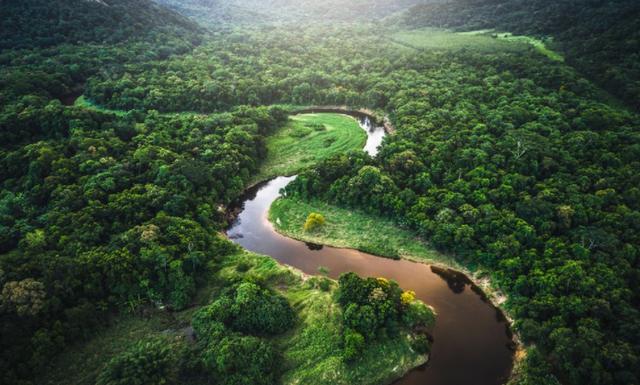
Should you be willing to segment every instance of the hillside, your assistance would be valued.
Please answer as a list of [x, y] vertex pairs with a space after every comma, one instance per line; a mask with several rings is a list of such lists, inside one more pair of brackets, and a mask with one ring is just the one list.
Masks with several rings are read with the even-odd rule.
[[155, 0], [159, 3], [167, 6], [185, 15], [195, 18], [203, 24], [213, 27], [239, 25], [254, 25], [264, 23], [293, 22], [301, 22], [308, 23], [338, 21], [361, 21], [369, 19], [379, 19], [417, 4], [427, 3], [434, 0], [399, 0], [395, 1], [379, 0], [360, 0], [350, 1], [330, 0], [321, 2], [310, 0], [296, 1], [288, 0], [164, 0]]
[[193, 43], [200, 40], [199, 29], [193, 22], [148, 0], [9, 0], [0, 3], [0, 14], [2, 14], [2, 23], [0, 27], [0, 49], [11, 49], [54, 46], [62, 43], [79, 44], [84, 43], [115, 44], [131, 39], [143, 40], [161, 34], [167, 37]]
[[477, 0], [471, 1], [455, 0], [440, 4], [428, 4], [418, 5], [406, 11], [400, 23], [415, 27], [432, 26], [467, 31], [491, 29], [512, 32], [517, 34], [550, 37], [554, 39], [558, 48], [564, 52], [568, 63], [634, 108], [640, 109], [640, 2], [633, 0], [596, 1], [586, 0], [579, 1], [567, 0], [556, 1], [538, 0]]

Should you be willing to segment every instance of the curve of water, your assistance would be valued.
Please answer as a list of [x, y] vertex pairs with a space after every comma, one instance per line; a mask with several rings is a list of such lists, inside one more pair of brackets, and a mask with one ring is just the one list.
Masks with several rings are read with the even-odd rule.
[[[429, 265], [405, 260], [393, 260], [379, 257], [355, 250], [308, 244], [279, 234], [267, 218], [269, 207], [280, 195], [280, 190], [296, 177], [279, 177], [255, 186], [247, 192], [240, 212], [227, 232], [229, 238], [249, 250], [271, 256], [280, 262], [297, 268], [308, 274], [317, 274], [320, 266], [328, 268], [330, 277], [336, 278], [342, 273], [351, 271], [363, 276], [385, 277], [396, 280], [402, 288], [415, 291], [418, 298], [434, 307], [438, 315], [433, 333], [434, 340], [429, 361], [425, 366], [415, 369], [395, 383], [405, 385], [501, 385], [507, 380], [512, 370], [514, 342], [508, 324], [501, 311], [492, 305], [480, 290], [463, 274]], [[366, 117], [360, 117], [360, 125], [368, 132], [368, 140], [364, 150], [375, 156], [384, 135], [382, 127], [374, 127]]]

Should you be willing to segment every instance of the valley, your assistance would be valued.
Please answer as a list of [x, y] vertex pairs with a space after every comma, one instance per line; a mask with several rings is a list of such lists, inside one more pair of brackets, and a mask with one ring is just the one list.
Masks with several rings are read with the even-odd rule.
[[385, 384], [630, 385], [639, 382], [640, 339], [640, 116], [638, 112], [638, 4], [633, 1], [461, 1], [399, 0], [395, 1], [189, 0], [8, 0], [0, 8], [0, 384], [166, 385]]

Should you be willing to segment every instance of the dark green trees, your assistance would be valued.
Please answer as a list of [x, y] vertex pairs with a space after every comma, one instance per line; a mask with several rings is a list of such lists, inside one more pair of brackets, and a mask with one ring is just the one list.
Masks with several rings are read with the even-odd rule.
[[103, 368], [98, 377], [96, 385], [148, 385], [173, 384], [177, 377], [175, 357], [173, 355], [172, 348], [170, 342], [165, 339], [160, 338], [142, 340], [133, 345], [126, 351], [115, 357]]
[[196, 354], [200, 357], [201, 369], [206, 376], [215, 378], [223, 385], [260, 384], [274, 384], [279, 375], [280, 358], [271, 343], [257, 336], [269, 336], [279, 334], [291, 328], [294, 322], [294, 312], [284, 297], [250, 282], [244, 282], [232, 288], [209, 305], [202, 308], [195, 313], [192, 322], [197, 340]]
[[[366, 344], [378, 338], [385, 338], [389, 336], [394, 336], [399, 332], [401, 327], [407, 327], [414, 331], [432, 327], [435, 321], [435, 314], [424, 303], [415, 300], [415, 292], [403, 292], [395, 281], [390, 281], [384, 278], [362, 278], [354, 273], [345, 273], [339, 277], [339, 288], [336, 294], [339, 303], [343, 309], [344, 345], [343, 357], [347, 361], [356, 360], [366, 348]], [[423, 354], [428, 352], [428, 342], [423, 334], [417, 333], [414, 337]]]

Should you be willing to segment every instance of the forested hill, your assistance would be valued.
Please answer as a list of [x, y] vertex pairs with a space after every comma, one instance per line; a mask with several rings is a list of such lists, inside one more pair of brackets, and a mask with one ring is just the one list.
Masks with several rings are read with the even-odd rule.
[[636, 109], [640, 108], [640, 3], [636, 0], [614, 0], [610, 1], [588, 0], [559, 0], [555, 1], [541, 0], [458, 0], [445, 3], [417, 5], [406, 12], [403, 17], [403, 23], [415, 27], [431, 26], [470, 31], [474, 30], [491, 29], [529, 35], [547, 36], [554, 38], [558, 48], [565, 54], [567, 63], [575, 67], [581, 72]]
[[418, 4], [430, 3], [435, 0], [354, 0], [350, 1], [336, 0], [317, 1], [313, 0], [155, 0], [159, 3], [176, 10], [185, 15], [192, 17], [209, 26], [270, 23], [279, 22], [303, 22], [307, 23], [335, 21], [359, 21], [367, 19], [379, 19]]
[[148, 39], [160, 34], [165, 38], [178, 39], [193, 43], [200, 39], [198, 26], [184, 17], [148, 0], [8, 0], [0, 2], [0, 12], [2, 19], [0, 26], [0, 49], [46, 47], [64, 43], [89, 43], [112, 44], [131, 39]]

